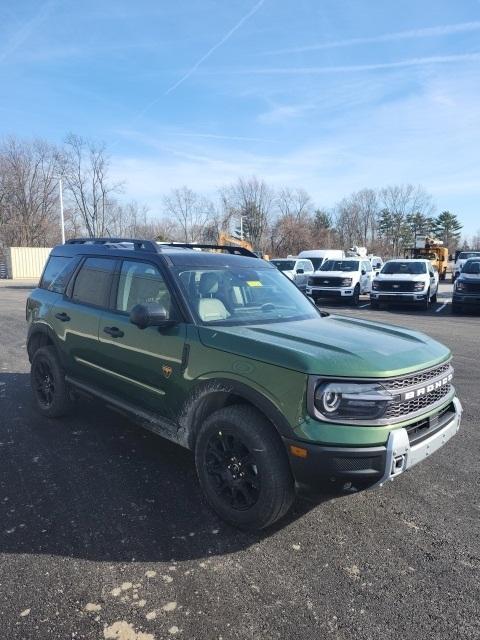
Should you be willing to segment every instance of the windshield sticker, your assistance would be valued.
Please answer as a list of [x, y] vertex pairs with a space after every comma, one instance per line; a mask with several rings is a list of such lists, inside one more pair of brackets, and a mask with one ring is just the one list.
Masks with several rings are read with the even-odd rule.
[[251, 280], [246, 282], [246, 284], [250, 287], [261, 287], [263, 286], [261, 282], [257, 280]]

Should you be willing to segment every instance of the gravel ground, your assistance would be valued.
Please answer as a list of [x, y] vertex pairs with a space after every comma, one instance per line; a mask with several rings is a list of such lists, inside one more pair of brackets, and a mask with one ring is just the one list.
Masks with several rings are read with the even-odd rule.
[[198, 485], [190, 453], [93, 404], [78, 405], [75, 415], [60, 421], [45, 420], [32, 411], [25, 344], [24, 304], [29, 291], [26, 284], [0, 283], [0, 631], [5, 640], [72, 639], [158, 640], [163, 638], [214, 639], [382, 639], [480, 638], [480, 591], [479, 394], [478, 375], [480, 316], [449, 316], [449, 285], [443, 285], [439, 303], [428, 314], [407, 310], [372, 311], [366, 306], [357, 310], [345, 308], [346, 314], [384, 320], [427, 332], [453, 349], [457, 390], [465, 409], [461, 431], [449, 444], [424, 463], [381, 490], [325, 497], [313, 503], [299, 500], [286, 519], [260, 536], [240, 533], [222, 523], [205, 504]]

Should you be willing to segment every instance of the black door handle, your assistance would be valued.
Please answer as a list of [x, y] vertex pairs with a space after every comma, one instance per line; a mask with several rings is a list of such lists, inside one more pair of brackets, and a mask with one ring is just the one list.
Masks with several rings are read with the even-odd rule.
[[66, 322], [70, 320], [70, 316], [65, 312], [60, 312], [62, 313], [56, 313], [55, 316], [58, 319], [63, 322]]
[[108, 334], [113, 337], [122, 337], [124, 336], [124, 332], [116, 327], [104, 327], [104, 332]]

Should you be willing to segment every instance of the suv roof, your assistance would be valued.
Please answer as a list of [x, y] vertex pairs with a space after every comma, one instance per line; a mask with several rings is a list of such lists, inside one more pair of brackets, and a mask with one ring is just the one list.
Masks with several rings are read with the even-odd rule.
[[152, 240], [124, 238], [75, 238], [53, 248], [51, 255], [56, 256], [74, 256], [79, 254], [108, 255], [116, 257], [137, 255], [148, 256], [157, 255], [167, 260], [171, 265], [180, 266], [185, 265], [198, 266], [233, 265], [255, 268], [275, 268], [267, 262], [261, 259], [252, 252], [242, 247], [223, 245], [191, 243], [159, 243]]

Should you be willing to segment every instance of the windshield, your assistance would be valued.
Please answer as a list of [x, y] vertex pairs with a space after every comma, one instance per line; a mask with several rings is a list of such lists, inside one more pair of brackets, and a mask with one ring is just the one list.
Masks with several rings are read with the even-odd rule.
[[468, 261], [467, 261], [462, 271], [462, 273], [467, 274], [480, 274], [480, 260], [470, 260]]
[[295, 266], [295, 261], [285, 260], [272, 260], [270, 261], [278, 270], [283, 271], [294, 270]]
[[394, 261], [386, 263], [381, 271], [382, 274], [408, 274], [413, 275], [426, 273], [426, 264], [422, 262]]
[[461, 252], [458, 257], [458, 259], [465, 260], [469, 258], [476, 257], [480, 257], [480, 252]]
[[327, 260], [322, 266], [320, 270], [323, 271], [338, 271], [349, 272], [358, 271], [359, 267], [359, 261], [331, 260]]
[[199, 267], [185, 266], [175, 270], [178, 279], [192, 311], [203, 325], [229, 325], [262, 324], [283, 321], [291, 321], [318, 318], [319, 312], [291, 281], [280, 273], [277, 269], [263, 268], [253, 270], [233, 266], [207, 269]]

